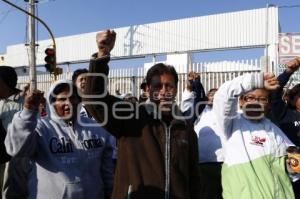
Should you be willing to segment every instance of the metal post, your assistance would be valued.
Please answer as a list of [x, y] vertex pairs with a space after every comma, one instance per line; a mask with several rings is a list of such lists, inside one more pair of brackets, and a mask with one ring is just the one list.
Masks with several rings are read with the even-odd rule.
[[[29, 75], [30, 77], [30, 90], [32, 91], [37, 89], [36, 72], [36, 56], [35, 49], [36, 45], [35, 40], [35, 20], [33, 17], [29, 16], [28, 19], [28, 32], [30, 47], [29, 65], [30, 69]], [[29, 7], [28, 12], [32, 14], [33, 15], [35, 15], [35, 0], [29, 0]]]
[[[54, 36], [52, 32], [46, 23], [42, 20], [33, 14], [14, 4], [7, 0], [0, 0], [10, 5], [24, 13], [25, 13], [35, 19], [41, 23], [42, 23], [49, 33], [51, 37], [53, 44], [53, 48], [55, 52], [56, 53], [56, 46], [55, 40]], [[58, 74], [54, 73], [54, 80], [57, 80], [57, 75]], [[55, 53], [55, 67], [56, 65], [56, 60], [57, 62], [56, 58], [56, 55]], [[35, 0], [35, 3], [39, 1], [37, 0]], [[30, 0], [24, 0], [27, 2]]]
[[153, 64], [157, 63], [156, 62], [156, 55], [154, 53], [152, 59]]
[[265, 39], [265, 46], [266, 60], [264, 61], [266, 61], [265, 65], [266, 63], [264, 70], [264, 72], [268, 72], [269, 70], [269, 57], [268, 46], [269, 48], [268, 42], [269, 44], [268, 38], [269, 34], [268, 36], [269, 32], [269, 4], [267, 4], [266, 11], [266, 24]]

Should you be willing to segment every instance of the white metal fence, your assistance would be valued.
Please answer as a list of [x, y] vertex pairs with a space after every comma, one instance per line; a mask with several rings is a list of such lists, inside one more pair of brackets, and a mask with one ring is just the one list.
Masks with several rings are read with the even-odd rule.
[[[180, 102], [182, 93], [186, 87], [187, 75], [185, 68], [190, 68], [190, 70], [200, 73], [201, 81], [206, 91], [212, 88], [217, 88], [226, 81], [230, 80], [245, 73], [261, 72], [261, 63], [257, 60], [241, 60], [239, 61], [230, 61], [214, 62], [192, 63], [190, 67], [184, 66], [175, 66], [179, 76], [178, 91], [177, 101]], [[141, 67], [139, 68], [131, 68], [111, 69], [109, 75], [109, 92], [114, 95], [117, 89], [123, 94], [128, 93], [132, 93], [133, 95], [138, 97], [141, 93], [140, 86], [146, 74], [145, 68]], [[37, 75], [37, 81], [38, 85], [37, 88], [43, 91], [47, 92], [52, 82], [50, 75]], [[21, 88], [30, 81], [28, 76], [23, 76], [18, 78], [18, 87]], [[58, 79], [71, 79], [72, 73], [65, 73], [58, 76]]]

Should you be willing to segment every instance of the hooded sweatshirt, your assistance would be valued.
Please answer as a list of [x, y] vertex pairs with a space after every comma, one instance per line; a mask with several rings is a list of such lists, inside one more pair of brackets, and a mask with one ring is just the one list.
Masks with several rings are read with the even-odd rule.
[[222, 170], [223, 199], [276, 199], [290, 199], [294, 198], [291, 182], [285, 168], [286, 164], [285, 161], [286, 149], [289, 145], [293, 145], [281, 130], [269, 120], [265, 118], [259, 121], [252, 121], [247, 119], [237, 111], [238, 100], [239, 96], [257, 88], [263, 88], [263, 78], [262, 74], [246, 74], [223, 84], [215, 94], [214, 99], [213, 111], [215, 112], [217, 122], [221, 131], [226, 138], [226, 142], [224, 148], [224, 162]]
[[60, 83], [72, 83], [65, 81], [61, 81], [51, 86], [48, 96], [47, 101], [50, 108], [50, 116], [42, 119], [38, 119], [38, 113], [34, 111], [25, 108], [23, 111], [16, 113], [13, 119], [12, 124], [8, 129], [8, 133], [5, 142], [8, 153], [13, 156], [21, 156], [30, 157], [33, 161], [33, 169], [29, 178], [29, 199], [37, 198], [50, 199], [70, 198], [74, 199], [81, 198], [98, 199], [104, 198], [104, 192], [112, 190], [113, 166], [111, 158], [112, 152], [112, 148], [109, 141], [109, 135], [105, 130], [92, 120], [88, 118], [79, 116], [73, 124], [68, 124], [57, 116], [53, 106], [49, 103], [52, 91]]

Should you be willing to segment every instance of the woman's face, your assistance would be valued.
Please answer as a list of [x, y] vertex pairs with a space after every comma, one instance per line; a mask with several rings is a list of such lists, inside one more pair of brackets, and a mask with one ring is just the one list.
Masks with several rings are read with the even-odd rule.
[[298, 97], [296, 101], [295, 106], [297, 111], [300, 112], [300, 97]]
[[65, 120], [70, 120], [74, 117], [76, 117], [78, 104], [80, 103], [80, 100], [77, 95], [75, 95], [72, 93], [70, 93], [69, 89], [65, 89], [56, 96], [56, 99], [53, 105], [56, 112], [58, 116]]

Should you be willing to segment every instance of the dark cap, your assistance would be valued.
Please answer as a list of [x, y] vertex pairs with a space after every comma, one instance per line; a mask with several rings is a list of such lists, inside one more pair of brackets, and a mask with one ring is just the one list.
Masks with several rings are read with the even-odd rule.
[[140, 89], [145, 89], [147, 85], [146, 80], [147, 79], [143, 79], [143, 80], [140, 86]]
[[7, 66], [0, 66], [0, 79], [4, 80], [3, 81], [7, 86], [13, 90], [19, 90], [17, 89], [16, 88], [18, 78], [16, 73], [13, 67]]

